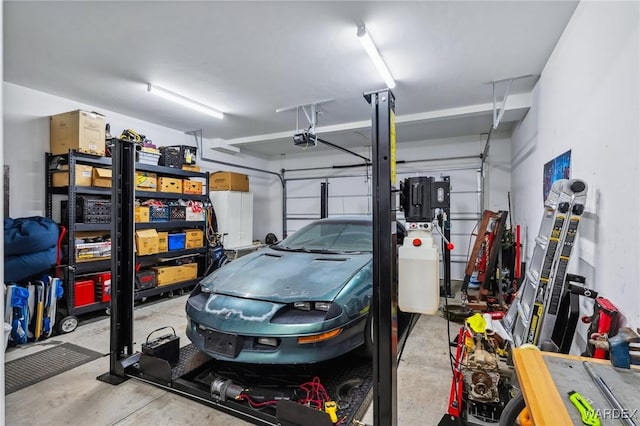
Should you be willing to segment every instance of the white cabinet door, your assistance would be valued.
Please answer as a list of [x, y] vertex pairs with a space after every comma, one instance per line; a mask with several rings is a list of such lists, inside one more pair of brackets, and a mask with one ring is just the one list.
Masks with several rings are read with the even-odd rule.
[[248, 246], [252, 244], [253, 232], [253, 194], [248, 192], [228, 191], [211, 191], [210, 196], [216, 213], [219, 233], [223, 235], [223, 244], [226, 249], [231, 249]]

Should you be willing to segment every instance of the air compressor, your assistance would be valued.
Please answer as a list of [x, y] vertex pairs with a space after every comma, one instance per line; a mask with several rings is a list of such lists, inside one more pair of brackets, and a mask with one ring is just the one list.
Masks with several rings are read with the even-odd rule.
[[[450, 206], [450, 184], [449, 180], [437, 181], [432, 177], [410, 177], [400, 183], [400, 204], [405, 216], [407, 235], [404, 239], [403, 245], [398, 248], [398, 304], [401, 311], [433, 315], [438, 312], [440, 298], [440, 254], [432, 234], [436, 226], [434, 221], [439, 210], [443, 216]], [[445, 239], [447, 250], [453, 250], [453, 245]]]

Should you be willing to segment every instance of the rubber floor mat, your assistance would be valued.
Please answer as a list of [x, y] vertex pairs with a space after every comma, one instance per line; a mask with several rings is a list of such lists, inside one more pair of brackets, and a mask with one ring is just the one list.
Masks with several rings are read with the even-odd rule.
[[11, 361], [5, 363], [5, 394], [9, 394], [94, 360], [103, 356], [102, 354], [70, 343], [64, 343], [57, 346]]

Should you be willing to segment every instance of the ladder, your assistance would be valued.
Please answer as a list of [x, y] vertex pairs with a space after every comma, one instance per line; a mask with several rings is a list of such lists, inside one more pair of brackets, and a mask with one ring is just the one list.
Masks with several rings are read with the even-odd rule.
[[564, 288], [567, 269], [587, 195], [587, 186], [584, 181], [577, 179], [562, 179], [553, 183], [545, 204], [545, 210], [538, 235], [535, 240], [535, 246], [530, 264], [517, 296], [503, 320], [503, 326], [511, 334], [515, 347], [528, 343], [538, 344], [550, 340]]

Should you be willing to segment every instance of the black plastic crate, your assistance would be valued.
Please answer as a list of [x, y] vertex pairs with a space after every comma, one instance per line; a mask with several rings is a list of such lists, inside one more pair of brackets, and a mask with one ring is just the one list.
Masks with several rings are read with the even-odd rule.
[[[76, 199], [76, 213], [75, 222], [82, 223], [111, 223], [111, 201], [106, 199], [95, 199], [79, 196]], [[61, 200], [62, 224], [67, 224], [68, 220], [68, 200]]]
[[164, 146], [159, 148], [161, 153], [158, 165], [169, 167], [181, 168], [183, 164], [183, 155], [180, 146]]
[[186, 206], [169, 206], [169, 221], [186, 221]]
[[174, 146], [161, 147], [161, 154], [163, 149], [167, 151], [171, 152], [171, 155], [176, 155], [180, 157], [180, 166], [173, 166], [176, 167], [182, 167], [182, 165], [195, 165], [197, 157], [197, 147], [186, 145], [174, 145]]

